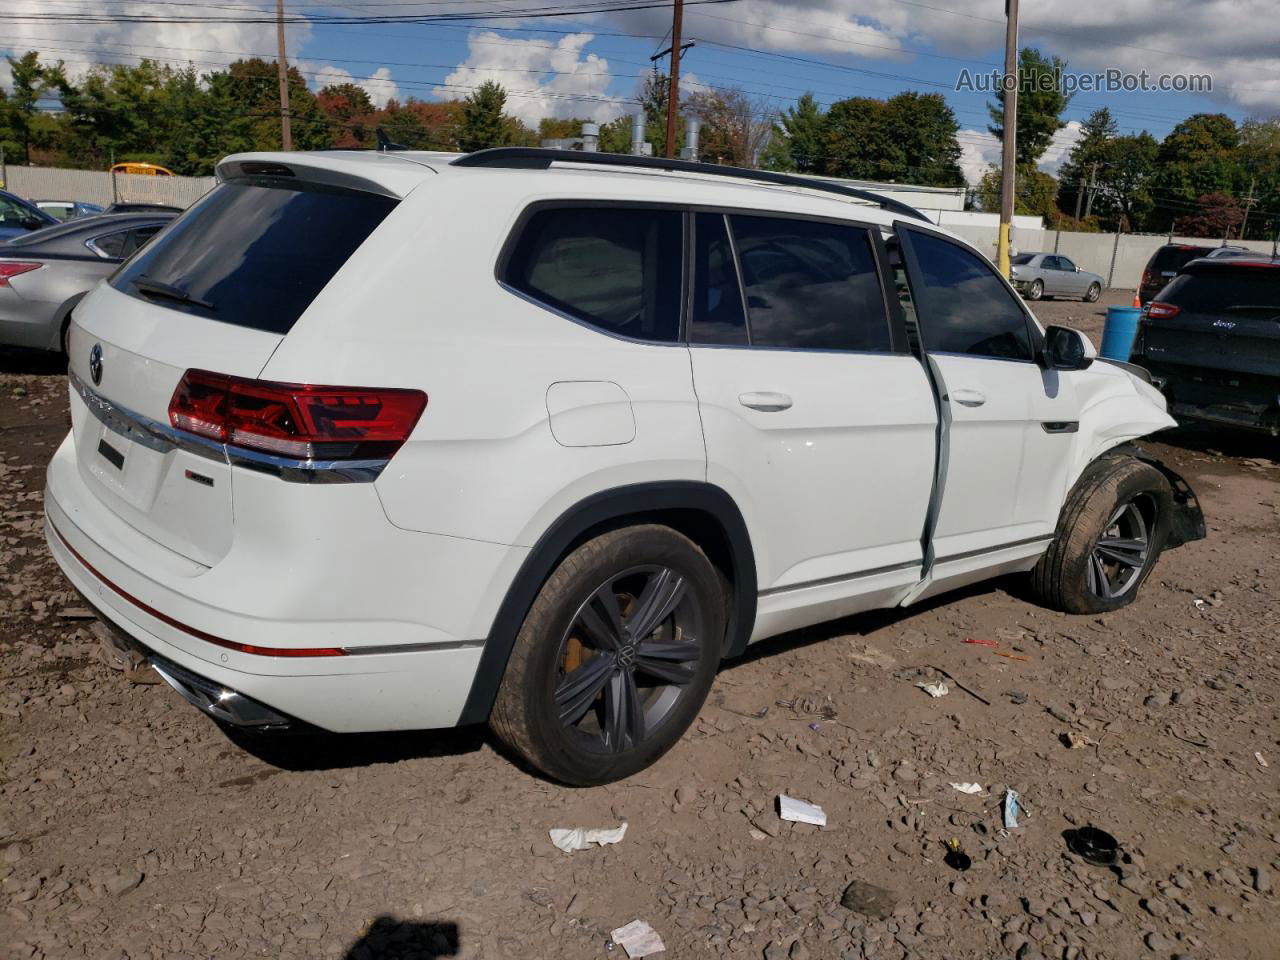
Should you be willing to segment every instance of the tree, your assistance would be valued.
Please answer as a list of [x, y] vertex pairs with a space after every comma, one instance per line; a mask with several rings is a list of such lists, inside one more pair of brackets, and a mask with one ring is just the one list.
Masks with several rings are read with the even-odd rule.
[[960, 126], [942, 94], [924, 94], [908, 91], [887, 99], [882, 120], [884, 131], [881, 139], [891, 147], [891, 153], [881, 165], [881, 178], [934, 186], [961, 186], [965, 182], [959, 163], [962, 152], [956, 136]]
[[1117, 137], [1109, 142], [1103, 156], [1105, 165], [1099, 168], [1099, 181], [1101, 188], [1098, 205], [1099, 211], [1110, 216], [1114, 227], [1126, 222], [1130, 230], [1141, 230], [1154, 205], [1149, 185], [1155, 169], [1159, 146], [1151, 135], [1144, 131], [1140, 135]]
[[[1065, 93], [1062, 79], [1067, 63], [1057, 56], [1048, 58], [1035, 48], [1028, 47], [1021, 50], [1017, 70], [1016, 162], [1020, 166], [1036, 163], [1048, 147], [1054, 135], [1066, 125], [1060, 118], [1072, 97]], [[1002, 87], [996, 93], [997, 103], [988, 105], [992, 123], [987, 129], [1003, 142], [1003, 111], [1005, 93]]]
[[699, 135], [699, 159], [706, 162], [748, 167], [756, 166], [772, 134], [774, 113], [768, 101], [754, 99], [739, 88], [718, 88], [714, 90], [696, 92], [686, 99], [685, 105], [688, 112], [702, 123]]
[[1092, 112], [1082, 124], [1080, 136], [1059, 171], [1060, 188], [1059, 201], [1061, 210], [1066, 213], [1075, 213], [1078, 200], [1086, 218], [1091, 214], [1091, 206], [1084, 203], [1087, 192], [1086, 185], [1096, 169], [1100, 171], [1107, 160], [1107, 154], [1110, 144], [1119, 134], [1118, 125], [1106, 106]]
[[31, 50], [16, 60], [13, 56], [6, 57], [11, 73], [12, 92], [7, 99], [7, 126], [22, 153], [24, 163], [30, 163], [33, 138], [36, 129], [37, 103], [54, 91], [58, 78], [62, 76], [61, 62], [52, 68], [41, 65], [37, 51]]
[[889, 154], [892, 146], [883, 140], [884, 126], [882, 122], [885, 106], [883, 101], [865, 97], [852, 97], [832, 104], [828, 111], [820, 150], [824, 160], [822, 172], [832, 176], [860, 179], [875, 179], [881, 175], [884, 158]]
[[[1058, 215], [1056, 203], [1058, 182], [1055, 178], [1032, 165], [1027, 165], [1016, 170], [1015, 214], [1022, 215], [1040, 216], [1051, 222], [1055, 222]], [[1002, 176], [1000, 168], [992, 163], [982, 178], [978, 190], [984, 211], [998, 210], [1000, 206]]]
[[632, 118], [624, 113], [613, 120], [601, 125], [598, 148], [600, 152], [620, 154], [630, 154], [632, 150]]
[[485, 82], [464, 101], [464, 115], [462, 127], [458, 137], [460, 150], [468, 152], [505, 145], [509, 131], [504, 115], [506, 96], [504, 89], [498, 82], [489, 80]]
[[1170, 224], [1203, 196], [1218, 193], [1231, 193], [1238, 187], [1242, 172], [1237, 152], [1239, 145], [1239, 132], [1233, 120], [1224, 114], [1195, 114], [1175, 126], [1160, 145], [1152, 184], [1157, 206], [1156, 218], [1161, 229]]
[[[658, 73], [656, 69], [645, 76], [642, 82], [639, 97], [640, 103], [645, 115], [645, 129], [646, 141], [652, 144], [652, 148], [654, 156], [665, 156], [667, 116], [667, 108], [669, 97], [669, 77]], [[677, 115], [675, 152], [678, 156], [680, 148], [684, 146], [684, 117], [678, 110]]]
[[1264, 120], [1254, 118], [1245, 121], [1240, 127], [1238, 152], [1240, 161], [1249, 178], [1254, 200], [1245, 229], [1245, 238], [1270, 239], [1276, 235], [1275, 211], [1280, 211], [1280, 118]]
[[794, 107], [790, 107], [783, 111], [775, 125], [763, 165], [768, 169], [813, 173], [822, 169], [824, 162], [822, 152], [826, 117], [812, 93], [806, 92], [798, 100]]
[[1197, 198], [1197, 209], [1195, 213], [1184, 216], [1176, 220], [1174, 230], [1187, 237], [1228, 238], [1232, 231], [1239, 227], [1244, 215], [1242, 208], [1233, 197], [1220, 191]]

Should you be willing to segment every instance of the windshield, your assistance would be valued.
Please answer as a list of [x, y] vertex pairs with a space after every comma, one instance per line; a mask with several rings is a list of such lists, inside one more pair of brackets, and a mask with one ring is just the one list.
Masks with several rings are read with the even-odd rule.
[[1178, 306], [1189, 312], [1204, 313], [1218, 313], [1273, 309], [1280, 314], [1280, 267], [1259, 266], [1208, 270], [1178, 276], [1161, 292], [1160, 301]]
[[217, 187], [111, 280], [111, 285], [125, 294], [223, 322], [282, 334], [288, 332], [306, 308], [397, 203], [394, 199], [368, 193], [311, 186], [300, 183], [227, 182]]

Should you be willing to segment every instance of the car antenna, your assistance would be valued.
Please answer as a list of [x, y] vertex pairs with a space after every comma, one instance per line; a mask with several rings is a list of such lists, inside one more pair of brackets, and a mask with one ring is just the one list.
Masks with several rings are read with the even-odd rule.
[[375, 130], [378, 150], [381, 152], [392, 151], [399, 151], [409, 149], [404, 145], [391, 141], [382, 126], [377, 126]]

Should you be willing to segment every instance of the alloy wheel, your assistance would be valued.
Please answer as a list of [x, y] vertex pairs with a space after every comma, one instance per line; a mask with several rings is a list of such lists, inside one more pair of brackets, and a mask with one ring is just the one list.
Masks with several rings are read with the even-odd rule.
[[1088, 556], [1088, 587], [1093, 594], [1103, 600], [1114, 600], [1126, 594], [1137, 584], [1151, 557], [1151, 539], [1154, 526], [1155, 508], [1149, 497], [1144, 495], [1118, 506]]
[[684, 697], [702, 653], [703, 615], [686, 578], [667, 566], [641, 566], [613, 575], [592, 593], [576, 613], [560, 645], [554, 700], [562, 728], [585, 748], [596, 752], [615, 753], [637, 747], [653, 734]]

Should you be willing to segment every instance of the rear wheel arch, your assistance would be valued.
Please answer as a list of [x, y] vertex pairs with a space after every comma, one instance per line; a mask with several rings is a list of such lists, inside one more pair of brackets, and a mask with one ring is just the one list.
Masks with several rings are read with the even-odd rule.
[[540, 589], [566, 556], [586, 541], [612, 530], [643, 524], [659, 524], [673, 528], [701, 548], [721, 576], [727, 599], [724, 657], [736, 656], [744, 650], [755, 620], [757, 581], [754, 553], [742, 513], [728, 493], [712, 484], [690, 481], [673, 481], [629, 485], [591, 495], [567, 510], [540, 536], [507, 590], [489, 633], [458, 724], [485, 723], [493, 704], [518, 633]]
[[87, 291], [74, 295], [62, 304], [58, 309], [55, 315], [54, 329], [56, 330], [56, 340], [49, 345], [51, 349], [67, 354], [67, 336], [73, 310], [85, 296]]

